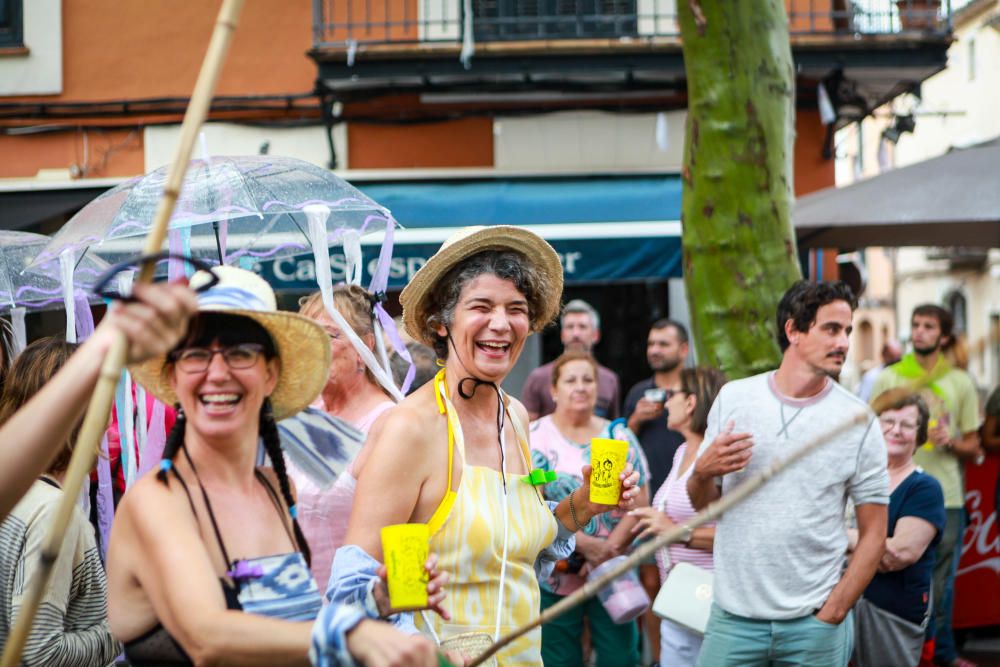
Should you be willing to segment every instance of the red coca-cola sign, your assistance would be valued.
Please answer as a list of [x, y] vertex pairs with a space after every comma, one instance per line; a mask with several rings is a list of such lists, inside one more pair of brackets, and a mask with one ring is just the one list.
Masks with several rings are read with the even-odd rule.
[[1000, 467], [1000, 456], [991, 455], [980, 465], [966, 464], [966, 507], [969, 523], [963, 537], [962, 553], [956, 581], [953, 627], [960, 628], [1000, 625], [1000, 541], [996, 519], [995, 499], [998, 471]]

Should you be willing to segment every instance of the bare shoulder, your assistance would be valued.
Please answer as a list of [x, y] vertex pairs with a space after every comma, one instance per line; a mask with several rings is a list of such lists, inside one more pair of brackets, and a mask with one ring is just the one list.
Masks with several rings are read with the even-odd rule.
[[527, 410], [521, 402], [517, 398], [509, 397], [510, 399], [508, 409], [524, 428], [526, 431], [530, 420]]
[[171, 474], [168, 483], [161, 482], [153, 471], [138, 480], [121, 499], [117, 509], [111, 537], [111, 544], [125, 540], [145, 550], [157, 541], [152, 537], [165, 533], [198, 532], [197, 519], [179, 480]]
[[421, 445], [433, 439], [434, 428], [441, 423], [438, 407], [431, 387], [425, 385], [382, 416], [369, 434], [369, 445], [376, 451], [381, 452], [380, 457], [384, 455], [401, 455], [405, 457], [416, 457], [421, 455]]

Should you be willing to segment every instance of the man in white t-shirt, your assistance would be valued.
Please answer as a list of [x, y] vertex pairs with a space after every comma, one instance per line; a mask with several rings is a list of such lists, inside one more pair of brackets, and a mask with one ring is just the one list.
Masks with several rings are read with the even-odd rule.
[[[777, 370], [725, 384], [711, 408], [703, 447], [687, 486], [695, 508], [702, 508], [819, 435], [860, 415], [862, 420], [789, 467], [728, 512], [718, 521], [714, 547], [715, 568], [714, 603], [698, 664], [707, 667], [795, 664], [813, 667], [845, 667], [851, 655], [854, 634], [849, 612], [875, 573], [883, 553], [886, 536], [888, 493], [885, 444], [877, 420], [866, 404], [833, 381], [846, 359], [855, 298], [847, 284], [798, 282], [787, 291], [777, 308], [778, 340], [784, 356]], [[846, 568], [845, 502], [849, 498], [854, 502], [859, 533], [859, 542]]]

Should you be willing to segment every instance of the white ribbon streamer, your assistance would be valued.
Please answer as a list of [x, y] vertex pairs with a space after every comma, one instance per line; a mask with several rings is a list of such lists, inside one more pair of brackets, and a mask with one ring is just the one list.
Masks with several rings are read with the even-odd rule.
[[26, 335], [26, 324], [25, 322], [26, 308], [22, 306], [16, 306], [11, 309], [11, 324], [12, 328], [11, 353], [11, 361], [24, 350], [27, 344]]
[[60, 271], [60, 279], [66, 315], [66, 342], [77, 343], [74, 289], [74, 280], [75, 258], [72, 248], [66, 248], [59, 255]]
[[464, 68], [467, 70], [471, 68], [471, 59], [475, 53], [475, 49], [472, 0], [463, 0], [463, 39], [462, 48], [460, 54], [460, 60]]
[[309, 235], [314, 257], [316, 276], [325, 309], [335, 324], [349, 340], [366, 365], [372, 372], [381, 386], [398, 402], [404, 397], [394, 383], [391, 376], [381, 367], [372, 352], [357, 335], [347, 321], [338, 311], [333, 300], [333, 284], [329, 258], [329, 251], [326, 222], [330, 214], [330, 209], [324, 205], [308, 205], [303, 209], [308, 221]]
[[347, 283], [353, 285], [361, 285], [362, 277], [362, 270], [363, 258], [359, 232], [353, 229], [343, 230], [341, 237], [345, 258], [346, 271], [345, 272], [345, 278]]

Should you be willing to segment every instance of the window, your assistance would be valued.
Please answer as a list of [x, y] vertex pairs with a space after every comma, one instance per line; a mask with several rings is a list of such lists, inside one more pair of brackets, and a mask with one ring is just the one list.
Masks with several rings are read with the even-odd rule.
[[627, 36], [637, 34], [637, 0], [473, 0], [475, 39], [484, 41], [501, 40], [560, 39]]
[[954, 322], [953, 330], [955, 334], [965, 334], [967, 331], [967, 302], [965, 297], [961, 292], [956, 290], [950, 293], [945, 299], [947, 308], [952, 314]]
[[0, 0], [0, 48], [9, 47], [23, 47], [23, 0]]

